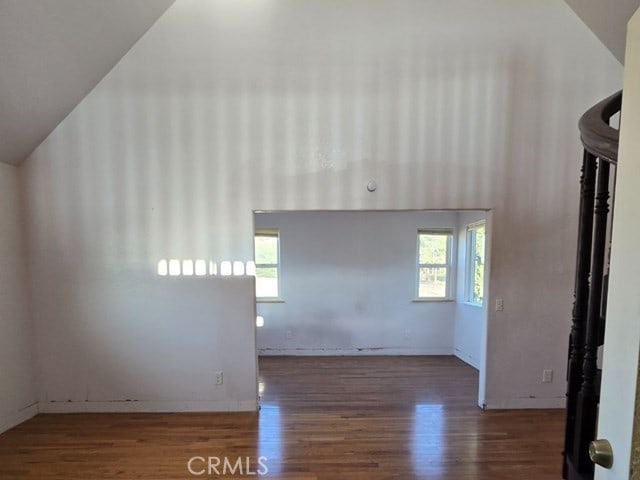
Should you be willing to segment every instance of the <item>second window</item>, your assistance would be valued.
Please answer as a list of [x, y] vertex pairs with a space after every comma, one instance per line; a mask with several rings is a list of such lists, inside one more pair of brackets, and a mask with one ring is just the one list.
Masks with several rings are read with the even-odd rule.
[[270, 230], [268, 231], [257, 231], [255, 234], [255, 265], [256, 287], [256, 298], [279, 298], [279, 235], [277, 230]]
[[451, 231], [433, 230], [418, 230], [418, 260], [417, 271], [418, 281], [418, 299], [447, 300], [452, 298], [451, 287], [452, 253], [453, 234]]

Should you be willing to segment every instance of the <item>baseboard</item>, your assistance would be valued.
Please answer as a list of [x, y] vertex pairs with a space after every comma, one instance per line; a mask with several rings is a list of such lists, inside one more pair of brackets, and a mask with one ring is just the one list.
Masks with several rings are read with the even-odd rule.
[[470, 356], [459, 350], [455, 350], [454, 355], [461, 360], [471, 366], [477, 370], [479, 370], [480, 369], [478, 359], [475, 358]]
[[501, 399], [486, 399], [484, 409], [554, 409], [565, 408], [566, 404], [566, 396], [561, 396], [559, 397], [534, 397]]
[[38, 406], [37, 402], [13, 414], [4, 417], [0, 419], [0, 434], [28, 420], [38, 414], [39, 411]]
[[419, 349], [411, 348], [387, 348], [381, 347], [379, 348], [366, 348], [338, 349], [316, 348], [284, 348], [282, 349], [272, 348], [258, 349], [259, 356], [377, 356], [411, 356], [434, 355], [453, 355], [452, 349], [448, 348]]
[[40, 403], [39, 409], [40, 413], [138, 413], [203, 412], [248, 412], [257, 411], [258, 405], [257, 400], [249, 401], [87, 401], [47, 402]]

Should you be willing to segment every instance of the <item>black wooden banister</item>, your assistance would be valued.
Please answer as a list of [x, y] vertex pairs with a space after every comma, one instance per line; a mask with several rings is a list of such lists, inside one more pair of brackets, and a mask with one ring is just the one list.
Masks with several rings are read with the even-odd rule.
[[589, 109], [580, 119], [579, 128], [584, 151], [580, 181], [580, 201], [574, 299], [568, 357], [567, 380], [567, 397], [563, 478], [570, 480], [593, 480], [594, 466], [589, 457], [588, 450], [590, 442], [595, 439], [600, 392], [599, 371], [597, 365], [598, 348], [603, 344], [602, 333], [606, 319], [606, 304], [608, 265], [608, 243], [611, 236], [611, 220], [610, 207], [613, 203], [615, 172], [618, 156], [619, 131], [610, 126], [611, 118], [621, 110], [622, 92], [618, 92]]
[[621, 110], [622, 98], [622, 90], [598, 103], [584, 113], [579, 122], [580, 137], [585, 149], [595, 156], [616, 165], [618, 156], [619, 135], [619, 131], [609, 125], [610, 119]]

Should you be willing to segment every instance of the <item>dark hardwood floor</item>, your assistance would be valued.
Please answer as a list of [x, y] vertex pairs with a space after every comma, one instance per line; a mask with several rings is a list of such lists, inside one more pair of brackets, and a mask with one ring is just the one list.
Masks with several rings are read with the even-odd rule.
[[[182, 414], [100, 414], [40, 415], [0, 436], [0, 480], [49, 479], [81, 480], [115, 478], [120, 479], [268, 478], [307, 480], [375, 479], [528, 480], [560, 479], [564, 411], [560, 410], [483, 411], [476, 406], [477, 372], [454, 357], [261, 357], [262, 408], [260, 413]], [[223, 476], [225, 455], [236, 473], [228, 468]], [[189, 472], [188, 461], [194, 456], [191, 466], [195, 475]], [[207, 472], [208, 456], [214, 468]], [[238, 457], [243, 467], [240, 476]]]

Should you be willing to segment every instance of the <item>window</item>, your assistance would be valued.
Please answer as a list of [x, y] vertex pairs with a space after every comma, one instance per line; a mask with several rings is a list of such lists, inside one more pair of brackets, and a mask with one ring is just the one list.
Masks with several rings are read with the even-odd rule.
[[485, 245], [485, 223], [479, 223], [467, 226], [467, 254], [466, 277], [466, 300], [471, 303], [482, 305], [484, 296]]
[[451, 282], [452, 246], [452, 239], [453, 235], [451, 231], [432, 231], [420, 230], [418, 233], [418, 299], [452, 299], [451, 290], [450, 286]]
[[257, 298], [278, 298], [279, 294], [279, 236], [278, 231], [272, 230], [267, 231], [257, 231], [255, 235], [255, 261], [256, 295]]

